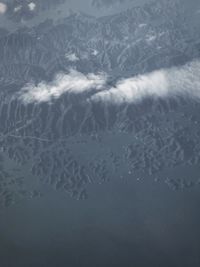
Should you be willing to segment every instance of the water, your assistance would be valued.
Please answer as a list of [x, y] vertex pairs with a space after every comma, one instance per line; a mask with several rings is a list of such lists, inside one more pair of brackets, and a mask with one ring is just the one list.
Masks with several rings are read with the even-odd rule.
[[182, 191], [173, 191], [161, 182], [154, 182], [151, 178], [143, 180], [132, 179], [128, 178], [120, 179], [101, 185], [91, 185], [89, 201], [77, 201], [62, 194], [52, 191], [44, 198], [31, 201], [25, 201], [20, 204], [1, 211], [0, 231], [1, 235], [0, 248], [0, 258], [4, 267], [19, 266], [35, 266], [39, 267], [46, 266], [69, 266], [73, 267], [84, 266], [189, 266], [197, 267], [200, 263], [199, 250], [200, 242], [199, 238], [200, 232], [199, 226], [200, 218], [198, 214], [199, 206], [199, 187]]

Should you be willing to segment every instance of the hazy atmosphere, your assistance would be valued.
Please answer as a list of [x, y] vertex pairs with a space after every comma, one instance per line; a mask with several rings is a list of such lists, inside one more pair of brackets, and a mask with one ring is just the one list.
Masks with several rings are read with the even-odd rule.
[[7, 267], [166, 267], [200, 267], [200, 219], [199, 212], [200, 190], [200, 0], [137, 0], [0, 0], [0, 267]]

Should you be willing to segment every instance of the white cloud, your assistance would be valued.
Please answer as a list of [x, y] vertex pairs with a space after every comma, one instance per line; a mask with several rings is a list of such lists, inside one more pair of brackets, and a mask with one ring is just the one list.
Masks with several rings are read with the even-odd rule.
[[107, 102], [107, 101], [116, 103], [127, 102], [131, 102], [140, 100], [146, 96], [150, 95], [153, 96], [162, 96], [167, 95], [168, 91], [168, 83], [164, 74], [162, 71], [156, 71], [154, 72], [146, 75], [138, 76], [133, 78], [123, 79], [117, 82], [117, 84], [113, 87], [109, 89], [100, 92], [94, 95], [93, 95], [92, 99], [95, 100], [102, 100]]
[[0, 15], [5, 13], [7, 10], [7, 5], [4, 3], [0, 2]]
[[20, 90], [20, 91], [17, 95], [19, 99], [26, 103], [37, 102], [49, 102], [53, 99], [59, 98], [63, 94], [67, 92], [72, 93], [81, 93], [88, 90], [93, 89], [99, 90], [105, 85], [106, 81], [106, 76], [103, 74], [96, 75], [91, 73], [92, 74], [85, 75], [81, 73], [74, 70], [71, 70], [69, 74], [59, 74], [55, 77], [54, 81], [50, 83], [42, 82], [37, 85], [31, 84], [33, 83], [28, 84]]
[[180, 96], [187, 96], [191, 98], [200, 98], [200, 61], [194, 61], [181, 67], [175, 67], [167, 69], [163, 69], [152, 72], [148, 74], [136, 76], [136, 77], [125, 79], [118, 81], [114, 87], [98, 92], [93, 95], [90, 100], [93, 101], [99, 101], [116, 103], [131, 102], [137, 102], [141, 100], [146, 97], [152, 97], [156, 98], [160, 97], [173, 96], [175, 97]]
[[112, 87], [107, 86], [107, 76], [104, 74], [90, 74], [86, 75], [72, 69], [68, 74], [59, 74], [55, 77], [54, 81], [50, 83], [42, 82], [37, 85], [32, 84], [28, 84], [19, 91], [18, 96], [24, 103], [37, 102], [49, 102], [53, 99], [59, 98], [63, 94], [67, 92], [80, 94], [90, 90], [94, 94], [88, 99], [88, 101], [112, 103], [118, 104], [127, 103], [136, 103], [147, 97], [160, 98], [164, 98], [168, 96], [178, 97], [179, 96], [186, 96], [190, 98], [200, 99], [200, 61], [194, 61], [181, 67], [174, 67], [166, 69], [161, 69], [147, 74], [135, 76], [135, 77], [120, 80]]
[[36, 7], [36, 4], [34, 2], [30, 2], [28, 5], [30, 11], [34, 11]]

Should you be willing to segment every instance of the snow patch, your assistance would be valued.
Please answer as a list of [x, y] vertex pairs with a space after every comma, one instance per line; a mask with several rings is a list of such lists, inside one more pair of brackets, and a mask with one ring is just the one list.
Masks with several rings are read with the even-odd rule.
[[34, 2], [30, 2], [28, 5], [30, 11], [34, 11], [36, 7], [36, 4]]

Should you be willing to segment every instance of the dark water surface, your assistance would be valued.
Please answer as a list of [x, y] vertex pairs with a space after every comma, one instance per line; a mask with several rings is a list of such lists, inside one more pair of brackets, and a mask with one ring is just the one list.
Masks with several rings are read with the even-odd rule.
[[101, 185], [91, 185], [89, 200], [77, 201], [62, 194], [51, 191], [45, 198], [24, 202], [1, 211], [0, 230], [0, 250], [1, 266], [5, 267], [46, 266], [72, 267], [85, 266], [176, 266], [200, 266], [200, 227], [199, 204], [200, 198], [199, 194], [200, 188], [196, 187], [182, 191], [172, 191], [163, 183], [153, 182], [151, 178], [139, 181], [130, 178], [111, 182]]

